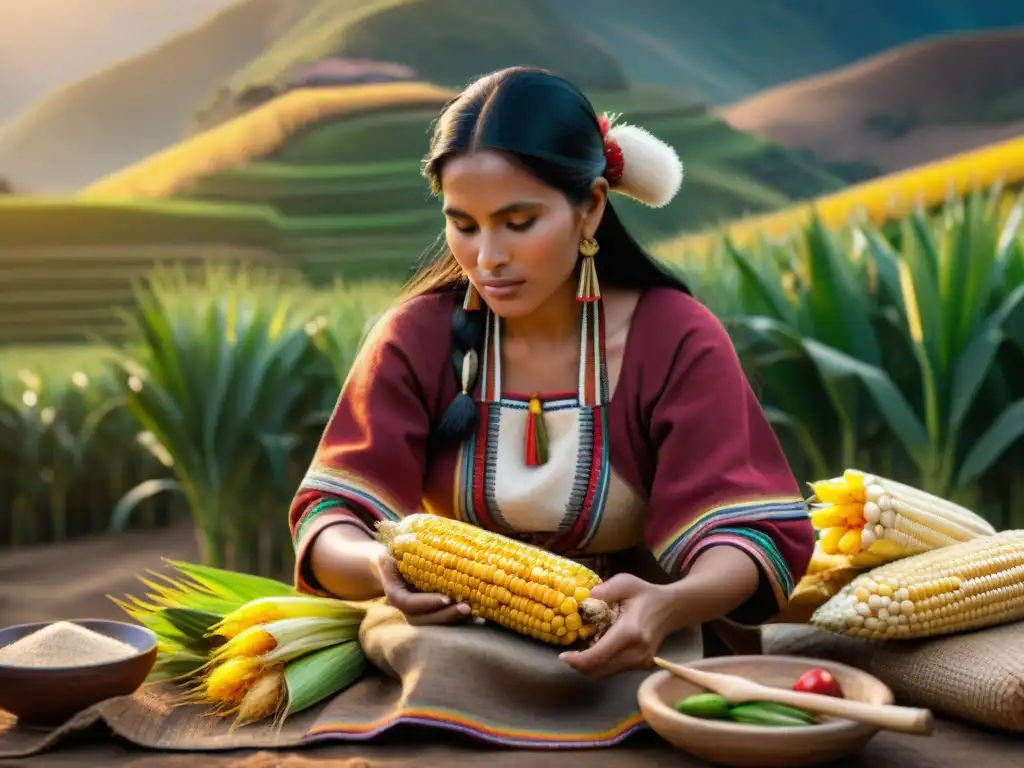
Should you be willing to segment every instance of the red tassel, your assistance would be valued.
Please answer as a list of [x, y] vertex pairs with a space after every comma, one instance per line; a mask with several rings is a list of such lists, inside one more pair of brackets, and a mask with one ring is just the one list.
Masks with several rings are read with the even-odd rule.
[[525, 465], [531, 467], [536, 467], [545, 464], [548, 459], [548, 450], [546, 430], [543, 420], [543, 408], [538, 395], [534, 394], [529, 402], [525, 439]]

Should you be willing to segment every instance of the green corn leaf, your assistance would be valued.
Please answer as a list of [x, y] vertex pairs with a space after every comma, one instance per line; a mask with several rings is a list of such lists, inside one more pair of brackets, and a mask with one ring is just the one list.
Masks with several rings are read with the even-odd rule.
[[872, 365], [881, 365], [881, 352], [870, 319], [870, 312], [862, 288], [856, 285], [851, 274], [850, 260], [839, 250], [833, 236], [816, 214], [812, 219], [806, 234], [808, 265], [811, 287], [806, 299], [813, 320], [814, 336], [824, 344]]
[[926, 466], [930, 458], [932, 448], [927, 431], [909, 404], [885, 372], [876, 366], [869, 365], [813, 340], [804, 340], [804, 346], [826, 379], [846, 380], [854, 379], [864, 387], [877, 409], [885, 416], [891, 434], [897, 438], [920, 466]]
[[880, 286], [883, 288], [885, 300], [893, 303], [901, 317], [906, 318], [906, 309], [903, 302], [900, 273], [900, 257], [880, 232], [874, 229], [860, 226], [859, 231], [865, 239], [870, 254], [874, 261]]
[[1016, 442], [1024, 437], [1024, 399], [1020, 399], [1010, 406], [996, 419], [974, 444], [962, 463], [957, 480], [959, 486], [965, 486], [982, 477]]
[[[739, 270], [741, 283], [745, 290], [758, 298], [763, 306], [770, 311], [772, 317], [795, 327], [797, 323], [797, 318], [793, 307], [783, 292], [781, 285], [781, 276], [776, 268], [774, 276], [763, 274], [768, 268], [759, 269], [755, 267], [749, 255], [736, 247], [731, 240], [726, 239], [726, 250]], [[750, 314], [760, 314], [756, 310]]]
[[119, 499], [111, 512], [109, 526], [110, 532], [117, 533], [125, 530], [130, 522], [133, 514], [138, 510], [141, 504], [151, 499], [158, 494], [172, 492], [181, 492], [182, 486], [177, 480], [170, 478], [155, 478], [141, 482], [126, 493]]
[[852, 423], [854, 407], [851, 403], [850, 384], [862, 388], [876, 408], [885, 418], [891, 435], [901, 442], [920, 467], [927, 467], [931, 460], [932, 446], [927, 432], [910, 405], [883, 369], [865, 363], [815, 340], [798, 336], [783, 325], [768, 318], [748, 318], [749, 325], [775, 340], [780, 346], [802, 349], [814, 364], [827, 390], [838, 417], [847, 429], [853, 430], [857, 426]]
[[218, 614], [191, 608], [164, 608], [160, 612], [182, 635], [194, 642], [204, 641], [213, 626], [221, 620], [222, 616]]
[[300, 712], [350, 687], [362, 676], [366, 666], [366, 658], [358, 642], [354, 640], [321, 649], [288, 663], [285, 668], [285, 676], [287, 692], [287, 704], [286, 711], [288, 715]]
[[295, 596], [298, 594], [293, 587], [277, 580], [251, 574], [236, 572], [204, 565], [174, 560], [167, 560], [169, 565], [209, 590], [212, 594], [241, 605], [252, 600], [268, 597]]
[[818, 477], [827, 477], [829, 473], [829, 463], [820, 448], [817, 440], [809, 428], [795, 419], [789, 414], [777, 408], [770, 406], [764, 406], [763, 410], [768, 420], [773, 426], [786, 428], [793, 432], [811, 465], [813, 476]]
[[208, 662], [208, 656], [183, 651], [158, 659], [147, 679], [147, 683], [177, 681], [195, 674]]

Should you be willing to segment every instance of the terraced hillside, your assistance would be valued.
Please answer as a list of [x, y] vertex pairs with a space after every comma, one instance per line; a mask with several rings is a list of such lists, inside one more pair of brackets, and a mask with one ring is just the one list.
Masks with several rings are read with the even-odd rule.
[[[438, 202], [432, 199], [418, 169], [430, 122], [453, 92], [421, 82], [297, 90], [105, 178], [69, 201], [13, 197], [0, 202], [0, 277], [11, 289], [0, 309], [0, 328], [8, 341], [69, 342], [84, 329], [104, 335], [117, 329], [117, 309], [132, 305], [131, 283], [157, 264], [180, 263], [194, 269], [209, 261], [299, 271], [311, 284], [370, 277], [402, 279], [443, 229]], [[841, 186], [841, 182], [799, 156], [732, 129], [705, 108], [661, 88], [636, 88], [625, 91], [596, 91], [591, 94], [599, 109], [623, 113], [674, 144], [686, 160], [685, 190], [675, 203], [656, 212], [624, 199], [618, 202], [624, 217], [640, 235], [656, 240], [748, 212], [767, 211]]]
[[[440, 221], [419, 172], [419, 162], [425, 150], [430, 122], [453, 92], [421, 83], [388, 84], [293, 91], [242, 116], [115, 174], [82, 191], [86, 199], [171, 195], [187, 199], [265, 205], [288, 219], [317, 219], [325, 231], [331, 224], [371, 215], [408, 215], [423, 223], [421, 234], [426, 242], [436, 235]], [[793, 201], [840, 188], [843, 182], [802, 156], [733, 129], [698, 102], [692, 102], [667, 89], [636, 86], [625, 91], [590, 91], [597, 110], [625, 113], [623, 119], [645, 126], [677, 148], [687, 165], [684, 192], [669, 208], [653, 211], [623, 200], [624, 215], [645, 237], [658, 238], [755, 212], [776, 209]]]

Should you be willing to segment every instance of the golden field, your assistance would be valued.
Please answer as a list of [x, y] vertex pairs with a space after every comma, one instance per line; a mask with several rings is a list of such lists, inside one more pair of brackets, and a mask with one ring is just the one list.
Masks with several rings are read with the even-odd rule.
[[354, 113], [428, 105], [438, 109], [456, 94], [451, 90], [420, 82], [399, 82], [332, 88], [307, 89], [292, 91], [216, 127], [197, 135], [104, 178], [82, 190], [78, 196], [84, 198], [169, 197], [200, 176], [237, 167], [256, 157], [262, 157], [272, 152], [296, 132], [321, 121]]
[[776, 238], [789, 236], [808, 224], [815, 209], [827, 227], [839, 228], [856, 219], [863, 219], [877, 225], [900, 219], [916, 208], [933, 208], [950, 199], [962, 197], [972, 190], [985, 189], [1001, 184], [1007, 189], [1018, 187], [1024, 179], [1024, 136], [979, 148], [851, 186], [839, 192], [768, 214], [740, 219], [722, 226], [671, 240], [660, 247], [658, 252], [667, 257], [687, 252], [705, 252], [726, 234], [737, 244], [747, 244], [759, 237]]

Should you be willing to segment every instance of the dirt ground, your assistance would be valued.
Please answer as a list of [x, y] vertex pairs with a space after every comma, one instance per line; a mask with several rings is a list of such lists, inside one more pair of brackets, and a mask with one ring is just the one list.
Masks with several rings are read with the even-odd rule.
[[168, 531], [132, 533], [121, 536], [22, 549], [0, 555], [0, 626], [45, 621], [94, 618], [124, 620], [126, 616], [106, 595], [120, 597], [129, 593], [142, 595], [146, 589], [136, 578], [148, 569], [161, 570], [162, 558], [196, 561], [199, 552], [190, 528], [179, 528]]
[[[29, 622], [82, 618], [123, 619], [123, 614], [106, 595], [140, 594], [143, 588], [135, 578], [147, 569], [160, 569], [162, 558], [196, 560], [197, 548], [190, 529], [178, 529], [0, 553], [0, 626]], [[484, 764], [493, 768], [561, 768], [567, 761], [566, 753], [491, 749], [473, 744], [453, 744], [435, 733], [371, 744], [343, 744], [305, 750], [300, 754], [257, 753], [183, 754], [154, 753], [94, 735], [60, 745], [52, 751], [31, 759], [0, 760], [0, 768], [68, 768], [75, 766], [114, 768], [367, 768], [470, 768]], [[860, 755], [837, 764], [845, 768], [960, 768], [973, 763], [992, 768], [1019, 768], [1024, 750], [1024, 738], [984, 732], [961, 724], [940, 721], [932, 738], [880, 733]], [[622, 747], [586, 752], [588, 768], [708, 768], [706, 764], [675, 751], [649, 733]], [[5, 729], [4, 715], [0, 712], [0, 733]]]

